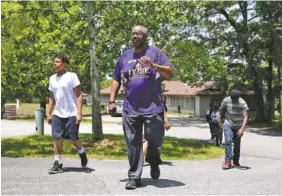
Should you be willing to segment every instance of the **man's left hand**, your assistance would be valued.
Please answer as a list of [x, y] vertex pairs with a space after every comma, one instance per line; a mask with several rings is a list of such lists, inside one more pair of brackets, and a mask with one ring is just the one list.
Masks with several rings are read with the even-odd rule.
[[82, 115], [78, 114], [77, 113], [76, 120], [75, 124], [80, 124], [82, 117]]
[[244, 132], [244, 130], [242, 128], [238, 130], [237, 134], [239, 137], [243, 136]]
[[152, 62], [150, 57], [146, 56], [144, 56], [140, 58], [141, 63], [143, 63], [147, 65], [148, 67], [152, 67], [153, 66], [153, 62]]

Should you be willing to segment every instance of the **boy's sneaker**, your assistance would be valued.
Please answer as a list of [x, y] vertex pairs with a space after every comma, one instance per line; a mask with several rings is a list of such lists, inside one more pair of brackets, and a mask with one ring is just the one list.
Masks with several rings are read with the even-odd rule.
[[51, 174], [62, 173], [63, 171], [62, 166], [63, 166], [62, 162], [60, 165], [58, 161], [55, 161], [53, 166], [50, 170], [49, 168], [49, 174]]
[[79, 155], [81, 159], [81, 165], [82, 167], [86, 167], [88, 162], [87, 155], [86, 157], [86, 152], [85, 152], [81, 154], [79, 154]]
[[222, 169], [227, 170], [225, 169], [230, 169], [231, 167], [231, 162], [229, 161], [224, 161], [223, 166], [222, 164]]
[[150, 174], [152, 179], [157, 180], [160, 176], [160, 169], [158, 164], [151, 164], [151, 169]]
[[241, 164], [240, 166], [239, 162], [233, 162], [234, 167], [237, 168], [241, 168]]
[[129, 180], [126, 184], [125, 189], [131, 190], [136, 189], [136, 188], [141, 186], [141, 179], [129, 179]]

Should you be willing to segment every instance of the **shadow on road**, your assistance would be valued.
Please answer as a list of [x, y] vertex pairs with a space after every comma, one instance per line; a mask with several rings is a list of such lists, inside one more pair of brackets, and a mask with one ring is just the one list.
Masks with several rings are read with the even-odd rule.
[[243, 170], [248, 170], [252, 168], [248, 166], [242, 166], [242, 165], [239, 167], [233, 167], [234, 169]]
[[163, 165], [174, 166], [173, 162], [167, 161], [161, 161], [163, 162], [159, 165]]
[[[161, 179], [161, 178], [157, 180], [154, 180], [150, 178], [142, 178], [142, 183], [141, 188], [144, 187], [145, 187], [149, 185], [154, 186], [160, 188], [165, 188], [174, 187], [183, 186], [186, 185], [182, 182], [174, 180], [166, 179]], [[129, 180], [127, 179], [124, 179], [119, 181], [123, 182], [127, 182]]]
[[[173, 162], [167, 161], [161, 161], [163, 162], [159, 165], [163, 165], [174, 166]], [[148, 163], [144, 163], [143, 165], [144, 167], [149, 166], [151, 165]]]
[[282, 131], [278, 131], [266, 130], [247, 130], [247, 132], [253, 133], [264, 136], [269, 136], [278, 137], [282, 137]]
[[64, 173], [67, 172], [79, 172], [90, 173], [94, 171], [95, 171], [95, 169], [86, 167], [82, 168], [83, 167], [64, 167], [63, 169]]

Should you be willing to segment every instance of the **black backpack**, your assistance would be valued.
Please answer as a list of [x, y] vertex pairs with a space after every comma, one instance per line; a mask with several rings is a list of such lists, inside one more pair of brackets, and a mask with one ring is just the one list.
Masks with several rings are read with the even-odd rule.
[[211, 113], [210, 118], [210, 122], [213, 124], [218, 124], [220, 119], [220, 114], [219, 110], [213, 110]]

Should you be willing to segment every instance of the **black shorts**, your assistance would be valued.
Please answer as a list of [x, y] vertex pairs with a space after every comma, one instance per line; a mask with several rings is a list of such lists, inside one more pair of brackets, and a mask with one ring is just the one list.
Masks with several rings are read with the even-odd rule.
[[75, 124], [76, 120], [76, 117], [74, 116], [67, 118], [62, 118], [55, 115], [53, 115], [52, 120], [52, 136], [56, 139], [62, 138], [72, 140], [77, 140], [79, 139], [78, 135], [79, 129], [79, 124]]
[[216, 124], [210, 123], [211, 133], [216, 136], [221, 134], [222, 132], [222, 130], [220, 126], [218, 125], [220, 124]]

